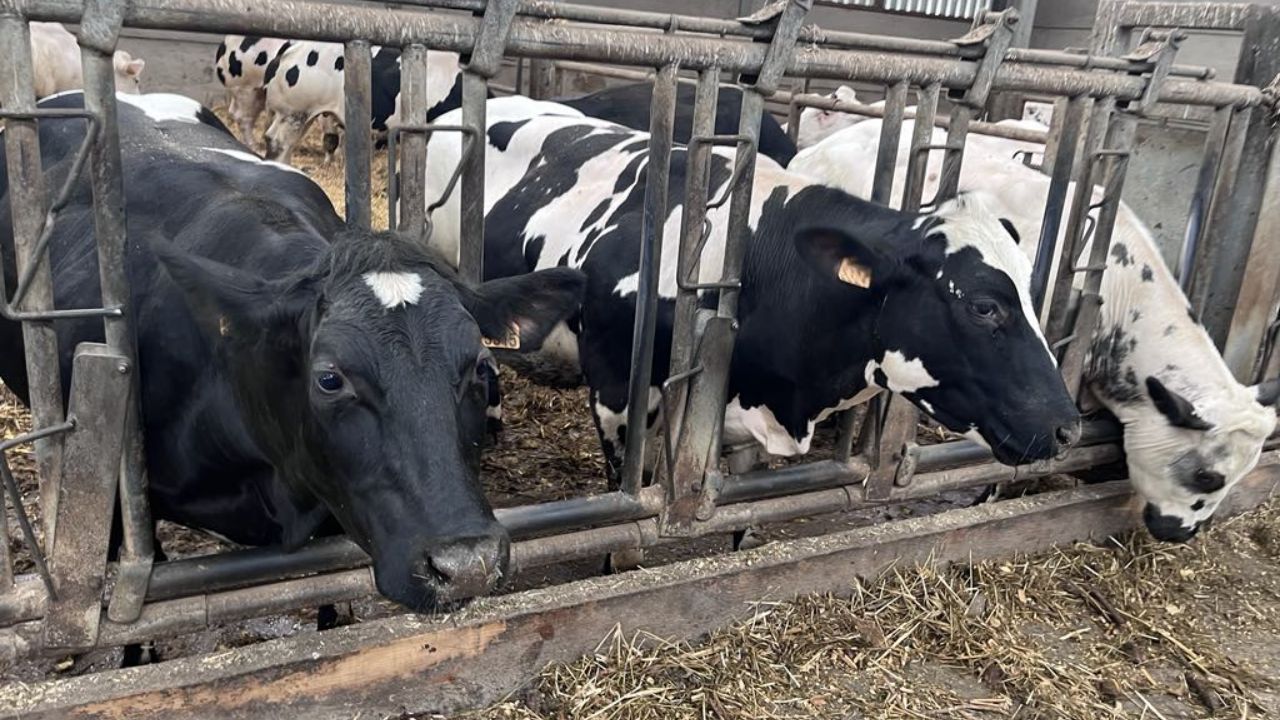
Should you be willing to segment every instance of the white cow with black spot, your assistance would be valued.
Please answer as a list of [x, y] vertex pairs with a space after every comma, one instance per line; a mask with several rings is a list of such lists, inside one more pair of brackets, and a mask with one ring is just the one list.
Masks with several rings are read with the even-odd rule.
[[[757, 160], [738, 315], [739, 325], [730, 375], [724, 432], [726, 444], [754, 441], [775, 456], [807, 453], [817, 421], [887, 389], [896, 390], [953, 429], [981, 437], [1003, 463], [1016, 464], [1055, 455], [1079, 437], [1078, 415], [1028, 308], [1030, 265], [979, 194], [962, 197], [928, 214], [898, 213], [825, 187], [760, 156]], [[582, 371], [612, 475], [616, 479], [623, 448], [648, 152], [648, 134], [582, 115], [572, 108], [513, 96], [489, 101], [487, 116], [485, 277], [509, 277], [559, 265], [582, 269], [589, 279], [582, 313], [562, 330], [571, 339], [543, 353], [545, 365]], [[657, 289], [660, 300], [649, 408], [652, 423], [660, 422], [659, 388], [669, 368], [685, 149], [678, 146], [672, 156], [671, 197]], [[461, 140], [443, 134], [432, 137], [428, 152], [428, 197], [434, 199], [457, 164]], [[701, 282], [716, 280], [724, 260], [728, 205], [710, 211], [711, 234], [701, 257]], [[435, 243], [451, 258], [460, 242], [457, 192], [433, 216]], [[719, 196], [730, 182], [733, 148], [716, 148], [711, 163], [711, 195]], [[716, 292], [705, 292], [707, 307], [715, 303]]]
[[219, 45], [215, 54], [214, 68], [216, 77], [226, 90], [228, 102], [228, 112], [239, 133], [240, 140], [250, 146], [254, 146], [253, 131], [257, 120], [266, 106], [265, 74], [268, 66], [290, 42], [286, 39], [251, 36], [227, 35]]
[[[1276, 382], [1250, 388], [1236, 382], [1163, 261], [1150, 231], [1129, 207], [1122, 203], [1103, 279], [1101, 321], [1093, 336], [1085, 374], [1090, 400], [1100, 402], [1123, 423], [1129, 476], [1146, 503], [1144, 520], [1157, 539], [1187, 541], [1209, 519], [1232, 486], [1257, 464], [1265, 440], [1276, 428]], [[972, 134], [968, 138], [959, 189], [994, 192], [1001, 215], [1012, 221], [1030, 258], [1035, 256], [1050, 179], [1012, 157], [1020, 150], [1044, 151], [1037, 144]], [[856, 195], [869, 196], [882, 121], [873, 120], [848, 128], [797, 155], [789, 168]], [[900, 201], [913, 122], [907, 120], [897, 166], [894, 205]], [[925, 198], [933, 196], [942, 160], [934, 155], [927, 171]], [[934, 144], [945, 141], [945, 131], [935, 129]], [[1101, 188], [1095, 190], [1093, 203], [1101, 199]]]

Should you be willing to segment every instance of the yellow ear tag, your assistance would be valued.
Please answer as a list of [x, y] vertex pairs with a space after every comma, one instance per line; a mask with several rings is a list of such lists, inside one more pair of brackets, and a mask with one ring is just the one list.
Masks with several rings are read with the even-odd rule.
[[482, 337], [482, 346], [493, 349], [519, 350], [521, 346], [519, 328], [517, 324], [513, 323], [506, 338], [502, 339], [498, 339], [486, 337]]
[[229, 337], [231, 333], [231, 322], [224, 316], [219, 316], [218, 323], [218, 328], [220, 336], [225, 337]]
[[841, 281], [845, 283], [866, 289], [870, 286], [872, 279], [872, 274], [869, 268], [858, 263], [850, 258], [847, 257], [842, 259], [838, 269], [838, 276]]

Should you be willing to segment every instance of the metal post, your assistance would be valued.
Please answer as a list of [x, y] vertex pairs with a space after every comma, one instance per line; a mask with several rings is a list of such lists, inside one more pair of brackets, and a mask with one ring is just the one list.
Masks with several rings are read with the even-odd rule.
[[1034, 308], [1043, 325], [1045, 317], [1044, 311], [1049, 279], [1052, 273], [1054, 257], [1058, 255], [1058, 239], [1068, 191], [1070, 186], [1077, 144], [1086, 112], [1090, 101], [1086, 96], [1076, 96], [1067, 101], [1064, 111], [1056, 115], [1050, 133], [1054, 140], [1052, 155], [1047, 146], [1044, 160], [1045, 166], [1051, 168], [1050, 181], [1032, 275], [1031, 288]]
[[906, 212], [916, 212], [920, 210], [929, 157], [928, 147], [932, 144], [932, 138], [941, 88], [938, 83], [930, 83], [919, 90], [917, 94], [917, 107], [914, 120], [911, 150], [908, 162], [901, 209]]
[[622, 471], [622, 490], [633, 495], [639, 491], [643, 478], [650, 406], [651, 382], [658, 304], [659, 265], [662, 257], [663, 233], [667, 211], [667, 200], [679, 65], [673, 63], [662, 67], [655, 78], [651, 106], [651, 118], [640, 258], [638, 270], [639, 275], [631, 351], [631, 370], [628, 397], [625, 455]]
[[365, 40], [352, 40], [344, 45], [345, 123], [347, 128], [345, 154], [345, 216], [347, 227], [370, 230], [372, 221], [370, 176], [372, 159], [372, 140], [369, 132], [364, 131], [369, 125], [372, 113], [371, 82], [371, 45]]
[[[399, 219], [398, 228], [409, 237], [419, 240], [425, 240], [426, 219], [425, 210], [426, 199], [425, 186], [427, 139], [423, 133], [403, 133], [401, 141], [399, 171]], [[428, 103], [427, 94], [427, 50], [423, 45], [415, 43], [405, 47], [401, 57], [401, 109], [403, 122], [410, 124], [422, 124], [427, 122]]]
[[[38, 261], [33, 252], [41, 232], [46, 206], [46, 194], [36, 120], [8, 118], [3, 133], [5, 147], [17, 275], [21, 275], [28, 266]], [[64, 414], [58, 343], [54, 327], [49, 322], [24, 322], [23, 327], [29, 402], [35, 428], [49, 427], [63, 422]], [[7, 3], [0, 5], [0, 86], [0, 105], [7, 110], [30, 111], [35, 109], [29, 26]], [[40, 440], [35, 445], [46, 542], [53, 542], [63, 460], [63, 438], [59, 435]], [[54, 301], [50, 265], [43, 261], [33, 278], [23, 310], [52, 310]]]
[[1187, 294], [1195, 277], [1197, 250], [1206, 237], [1208, 211], [1224, 151], [1232, 114], [1232, 107], [1215, 108], [1206, 136], [1196, 184], [1192, 195], [1191, 204], [1176, 272], [1180, 288]]
[[[478, 130], [482, 139], [486, 130], [488, 82], [501, 68], [503, 51], [518, 4], [517, 0], [488, 0], [474, 47], [465, 64], [462, 77], [462, 123]], [[459, 161], [464, 163], [460, 192], [460, 234], [458, 266], [459, 275], [472, 282], [479, 282], [483, 277], [485, 194], [485, 171], [486, 141], [474, 143], [472, 150]]]

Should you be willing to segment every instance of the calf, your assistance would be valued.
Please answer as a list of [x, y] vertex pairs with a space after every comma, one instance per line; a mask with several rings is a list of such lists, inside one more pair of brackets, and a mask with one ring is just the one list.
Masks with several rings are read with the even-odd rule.
[[[801, 113], [797, 134], [796, 145], [801, 149], [815, 145], [836, 132], [868, 118], [850, 113], [807, 106]], [[848, 86], [842, 85], [824, 97], [844, 102], [859, 102], [856, 92]], [[872, 103], [872, 107], [884, 107], [884, 101]], [[788, 125], [783, 125], [783, 131], [789, 130]]]
[[[81, 54], [76, 37], [59, 23], [30, 22], [35, 94], [38, 99], [64, 91], [84, 88]], [[113, 58], [115, 88], [117, 92], [140, 93], [140, 76], [145, 66], [145, 60], [133, 58], [127, 51], [115, 51]]]
[[226, 90], [228, 101], [228, 112], [239, 131], [241, 141], [253, 147], [253, 131], [258, 118], [266, 107], [265, 75], [268, 65], [291, 43], [285, 39], [251, 36], [227, 35], [219, 45], [215, 53], [214, 67], [216, 77]]
[[[1090, 402], [1099, 402], [1122, 422], [1129, 477], [1146, 503], [1143, 519], [1152, 534], [1162, 540], [1188, 541], [1212, 515], [1231, 487], [1256, 465], [1264, 442], [1276, 427], [1276, 382], [1246, 388], [1235, 380], [1163, 262], [1150, 231], [1126, 204], [1121, 206], [1103, 278], [1101, 319], [1092, 336], [1084, 375]], [[1017, 161], [1013, 154], [1027, 150], [1043, 152], [1042, 145], [970, 134], [960, 179], [960, 189], [996, 191], [997, 206], [1026, 241], [1021, 246], [1033, 258], [1038, 244], [1049, 178]], [[875, 120], [849, 128], [798, 154], [790, 168], [854, 194], [868, 196], [882, 121]], [[926, 175], [926, 196], [936, 189], [941, 160], [934, 159]], [[899, 155], [897, 177], [904, 177], [909, 143], [904, 141]], [[943, 143], [946, 132], [936, 129], [933, 143]], [[914, 128], [908, 120], [902, 136], [909, 139]], [[1101, 188], [1094, 191], [1093, 203], [1102, 199]], [[1069, 190], [1066, 212], [1070, 212], [1072, 194]]]
[[[587, 116], [610, 121], [633, 129], [647, 132], [650, 127], [653, 83], [636, 83], [609, 88], [577, 98], [558, 100], [561, 104], [574, 108]], [[772, 115], [767, 112], [762, 114], [758, 152], [782, 165], [787, 165], [796, 152], [796, 146]], [[719, 88], [714, 131], [717, 135], [738, 135], [743, 91], [736, 86], [726, 86]], [[678, 83], [673, 138], [676, 143], [689, 144], [691, 135], [696, 89], [692, 84]]]
[[[468, 287], [435, 255], [392, 234], [345, 230], [323, 191], [302, 173], [248, 153], [208, 111], [180, 96], [120, 96], [119, 121], [129, 241], [124, 259], [132, 298], [127, 307], [137, 334], [140, 397], [153, 516], [221, 534], [239, 544], [297, 546], [314, 535], [342, 530], [369, 553], [381, 594], [416, 611], [494, 588], [507, 569], [509, 538], [495, 519], [477, 481], [478, 452], [484, 434], [492, 359], [483, 337], [498, 337], [535, 350], [550, 329], [577, 309], [584, 281], [579, 272], [564, 268]], [[82, 178], [52, 232], [50, 256], [57, 307], [89, 307], [99, 304], [99, 282], [88, 178]], [[45, 119], [38, 124], [43, 165], [53, 187], [66, 180], [87, 125], [80, 119]], [[0, 378], [25, 401], [27, 386], [21, 324], [0, 320]], [[101, 319], [59, 321], [57, 327], [64, 390], [77, 343], [103, 341]], [[0, 239], [7, 282], [15, 282], [7, 180], [0, 178]], [[48, 100], [42, 107], [82, 107], [81, 93]]]
[[[311, 122], [323, 117], [326, 125], [324, 145], [327, 162], [339, 144], [338, 132], [345, 120], [344, 61], [343, 48], [341, 44], [304, 42], [291, 45], [269, 64], [265, 74], [267, 105], [275, 116], [267, 132], [267, 158], [288, 162], [294, 147], [305, 133]], [[372, 116], [369, 124], [374, 134], [380, 136], [399, 123], [400, 50], [374, 47], [371, 73]], [[427, 122], [431, 121], [444, 112], [459, 107], [462, 94], [457, 53], [429, 51], [427, 55]]]
[[[773, 455], [807, 453], [817, 421], [886, 389], [897, 391], [951, 428], [986, 440], [1003, 463], [1015, 464], [1052, 456], [1079, 438], [1078, 416], [1028, 306], [1029, 264], [1001, 223], [978, 196], [960, 198], [927, 215], [904, 214], [877, 206], [786, 171], [765, 157], [757, 165], [739, 309], [739, 328], [730, 374], [725, 443], [757, 442]], [[546, 362], [582, 368], [612, 474], [616, 475], [623, 436], [649, 136], [611, 123], [581, 117], [573, 110], [513, 96], [488, 103], [485, 277], [506, 277], [558, 266], [581, 268], [589, 278], [582, 314], [564, 331], [577, 341], [560, 344]], [[660, 307], [649, 410], [655, 412], [668, 367], [676, 288], [675, 263], [687, 151], [679, 147], [672, 156], [670, 208], [661, 262]], [[722, 266], [728, 206], [710, 212], [712, 233], [701, 258], [701, 281], [711, 281]], [[428, 184], [438, 188], [457, 162], [459, 140], [433, 136], [428, 154]], [[437, 213], [435, 241], [448, 250], [457, 247], [457, 193]], [[726, 147], [713, 155], [712, 195], [724, 193], [734, 152]], [[707, 292], [703, 304], [715, 303], [715, 293]]]

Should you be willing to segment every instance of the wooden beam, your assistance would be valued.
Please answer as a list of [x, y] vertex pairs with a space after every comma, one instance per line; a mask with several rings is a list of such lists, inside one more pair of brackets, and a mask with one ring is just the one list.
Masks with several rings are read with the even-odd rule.
[[[23, 718], [295, 717], [324, 718], [380, 717], [405, 711], [447, 713], [485, 705], [520, 687], [548, 663], [571, 660], [591, 650], [616, 626], [628, 633], [641, 630], [672, 639], [695, 637], [751, 613], [753, 601], [787, 599], [806, 592], [848, 593], [855, 580], [873, 577], [891, 564], [985, 560], [1081, 540], [1097, 540], [1135, 527], [1139, 507], [1125, 483], [1111, 483], [999, 502], [818, 537], [770, 544], [755, 550], [477, 601], [459, 613], [435, 618], [403, 616], [149, 666], [0, 689], [0, 706]], [[1280, 486], [1280, 452], [1267, 452], [1261, 465], [1234, 489], [1221, 511], [1232, 514], [1257, 505]]]

